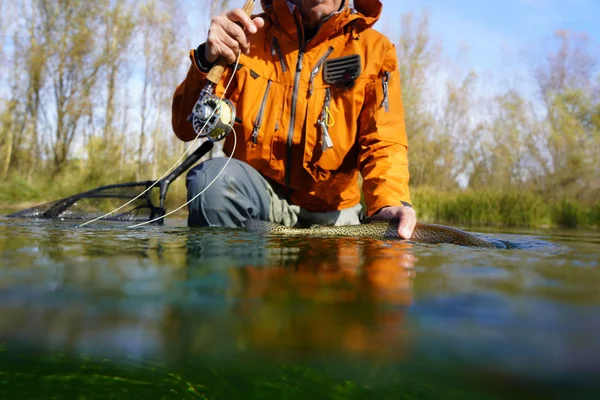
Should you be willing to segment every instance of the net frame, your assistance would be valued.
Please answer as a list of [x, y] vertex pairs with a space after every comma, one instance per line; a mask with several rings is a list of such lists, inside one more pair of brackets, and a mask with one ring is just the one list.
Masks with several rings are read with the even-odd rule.
[[[58, 200], [53, 201], [13, 213], [7, 216], [11, 218], [69, 219], [89, 219], [111, 210], [91, 211], [87, 213], [81, 211], [73, 212], [78, 203], [88, 200], [99, 202], [103, 200], [126, 202], [136, 197], [142, 192], [152, 186], [160, 187], [160, 182], [146, 181], [107, 185]], [[165, 213], [164, 206], [154, 204], [152, 200], [152, 190], [149, 190], [124, 211], [107, 216], [106, 220], [127, 221], [143, 221], [159, 217]]]
[[[91, 190], [29, 208], [7, 215], [10, 218], [70, 219], [89, 220], [102, 216], [104, 220], [123, 221], [152, 221], [157, 224], [164, 224], [164, 218], [159, 218], [166, 214], [165, 203], [169, 186], [177, 178], [196, 163], [205, 155], [212, 150], [214, 143], [209, 140], [203, 143], [167, 176], [160, 180], [150, 180], [137, 182], [121, 183], [102, 186]], [[95, 211], [84, 213], [76, 213], [72, 212], [77, 203], [83, 200], [93, 200], [96, 199], [119, 200], [120, 205], [136, 199], [122, 212], [111, 212], [117, 208], [112, 205], [111, 210]], [[154, 188], [159, 189], [159, 204], [155, 205], [152, 198]], [[136, 188], [140, 189], [130, 192], [118, 193], [119, 190]]]

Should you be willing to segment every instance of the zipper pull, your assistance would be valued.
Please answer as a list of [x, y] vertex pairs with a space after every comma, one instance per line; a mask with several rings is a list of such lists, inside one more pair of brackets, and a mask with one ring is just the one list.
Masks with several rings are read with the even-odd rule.
[[328, 126], [332, 126], [333, 122], [330, 123], [329, 116], [330, 118], [330, 112], [329, 107], [331, 99], [331, 92], [330, 88], [326, 88], [326, 94], [323, 109], [320, 117], [317, 123], [321, 127], [322, 137], [321, 141], [322, 147], [322, 153], [333, 147], [333, 143], [331, 137], [329, 133]]
[[383, 76], [382, 79], [383, 93], [384, 97], [380, 107], [384, 107], [385, 111], [389, 112], [388, 90], [389, 81], [390, 77], [390, 73], [389, 71], [385, 71]]
[[284, 73], [286, 73], [287, 69], [286, 65], [285, 60], [282, 54], [281, 49], [278, 42], [276, 37], [274, 36], [272, 40], [271, 49], [272, 49], [271, 54], [278, 57], [281, 65], [282, 71]]
[[298, 57], [297, 64], [297, 72], [303, 71], [302, 70], [303, 66], [302, 63], [304, 54], [303, 50], [300, 50]]
[[268, 96], [272, 82], [271, 80], [268, 80], [264, 95], [259, 109], [258, 114], [255, 119], [251, 137], [252, 143], [256, 144], [257, 142], [259, 131], [262, 124], [263, 116], [265, 109], [267, 101]]
[[334, 49], [331, 45], [326, 52], [317, 62], [317, 63], [311, 72], [309, 80], [309, 87], [308, 96], [310, 97], [313, 93], [313, 81], [317, 74], [318, 74], [321, 67], [332, 52], [333, 52]]
[[328, 149], [332, 148], [333, 144], [326, 124], [321, 118], [317, 122], [320, 127], [321, 127], [322, 137], [321, 141], [322, 149], [321, 147], [322, 152], [324, 152]]
[[[308, 97], [310, 97], [312, 96], [314, 87], [313, 82], [314, 77], [316, 74], [311, 73], [310, 79], [309, 80]], [[314, 73], [314, 70], [313, 71]]]

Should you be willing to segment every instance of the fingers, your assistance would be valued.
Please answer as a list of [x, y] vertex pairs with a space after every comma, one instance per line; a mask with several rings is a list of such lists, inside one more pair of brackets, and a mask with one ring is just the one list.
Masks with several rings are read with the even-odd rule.
[[[238, 49], [240, 49], [244, 52], [247, 53], [249, 49], [249, 44], [244, 31], [237, 23], [228, 18], [223, 18], [221, 26], [225, 33], [238, 44]], [[255, 24], [251, 23], [252, 28], [256, 31]]]
[[239, 51], [247, 52], [249, 48], [245, 35], [240, 27], [228, 19], [224, 16], [219, 16], [212, 19], [207, 40], [206, 52], [208, 61], [213, 62], [220, 56], [224, 57], [230, 62], [235, 61], [236, 56]]
[[247, 30], [251, 35], [257, 32], [257, 28], [248, 15], [240, 8], [236, 8], [227, 12], [226, 15], [230, 21], [239, 23], [243, 29]]
[[[208, 61], [212, 63], [216, 61], [220, 57], [225, 58], [228, 64], [232, 64], [236, 61], [239, 48], [237, 44], [233, 45], [228, 45], [224, 43], [220, 43], [218, 44], [214, 44], [213, 47], [214, 55], [211, 57], [206, 57]], [[236, 48], [235, 53], [232, 48]]]
[[410, 207], [404, 206], [389, 206], [385, 207], [378, 211], [377, 215], [384, 217], [391, 218], [399, 218], [398, 233], [400, 237], [407, 240], [411, 238], [416, 225], [416, 214], [414, 209]]
[[210, 62], [215, 62], [217, 58], [224, 57], [228, 63], [234, 63], [239, 52], [249, 53], [250, 49], [250, 45], [247, 36], [256, 33], [258, 29], [264, 27], [264, 20], [259, 17], [252, 19], [240, 8], [236, 8], [218, 16], [212, 17], [209, 29], [205, 54], [206, 59]]
[[400, 216], [398, 231], [400, 237], [407, 240], [411, 238], [413, 232], [416, 225], [416, 214], [413, 208], [407, 207], [402, 207], [402, 211], [400, 213], [399, 218]]
[[262, 28], [264, 25], [264, 19], [260, 17], [256, 17], [252, 20], [257, 29]]

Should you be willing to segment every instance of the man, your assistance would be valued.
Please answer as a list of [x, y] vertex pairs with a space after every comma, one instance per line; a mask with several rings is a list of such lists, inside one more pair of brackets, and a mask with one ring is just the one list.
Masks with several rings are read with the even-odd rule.
[[[206, 42], [191, 52], [192, 64], [185, 79], [177, 88], [173, 103], [173, 128], [179, 138], [188, 142], [196, 137], [188, 117], [206, 82], [206, 75], [213, 63], [222, 56], [232, 65], [240, 52], [239, 69], [229, 68], [215, 92], [220, 97], [233, 73], [233, 81], [225, 97], [234, 103], [240, 122], [234, 125], [237, 145], [233, 152], [233, 131], [226, 139], [223, 150], [234, 157], [223, 173], [206, 192], [189, 205], [188, 225], [241, 226], [247, 218], [262, 219], [290, 226], [359, 224], [361, 211], [358, 177], [360, 171], [367, 216], [399, 217], [399, 235], [409, 239], [416, 223], [415, 213], [410, 204], [406, 135], [397, 58], [393, 44], [383, 35], [371, 28], [381, 14], [382, 4], [377, 0], [354, 0], [354, 9], [344, 0], [262, 0], [264, 13], [251, 19], [239, 8], [212, 19]], [[188, 199], [197, 194], [216, 177], [225, 164], [226, 158], [216, 158], [202, 163], [190, 171], [187, 178]]]

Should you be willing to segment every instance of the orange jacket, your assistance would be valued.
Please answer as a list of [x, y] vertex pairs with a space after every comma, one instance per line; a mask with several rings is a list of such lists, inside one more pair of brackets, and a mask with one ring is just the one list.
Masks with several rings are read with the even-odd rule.
[[[354, 206], [361, 201], [357, 174], [362, 173], [367, 215], [371, 215], [383, 207], [410, 203], [407, 146], [398, 64], [394, 45], [382, 34], [370, 28], [380, 16], [383, 4], [376, 0], [354, 0], [355, 10], [346, 5], [324, 22], [314, 38], [304, 44], [301, 18], [297, 10], [291, 13], [286, 0], [263, 0], [265, 26], [252, 36], [250, 54], [241, 56], [238, 69], [225, 97], [232, 101], [241, 122], [234, 125], [238, 141], [234, 157], [251, 165], [261, 173], [284, 187], [291, 202], [312, 211], [332, 211]], [[173, 130], [180, 139], [188, 141], [197, 137], [187, 119], [205, 84], [206, 71], [198, 61], [194, 49], [191, 53], [192, 64], [185, 79], [175, 90], [172, 113]], [[351, 86], [326, 83], [323, 74], [323, 62], [352, 54], [359, 54], [362, 70]], [[229, 67], [214, 93], [221, 97], [234, 69]], [[224, 153], [231, 154], [233, 142], [231, 133], [224, 143]], [[326, 121], [329, 126], [324, 130], [320, 121]]]

